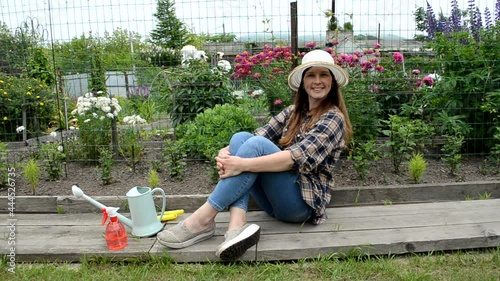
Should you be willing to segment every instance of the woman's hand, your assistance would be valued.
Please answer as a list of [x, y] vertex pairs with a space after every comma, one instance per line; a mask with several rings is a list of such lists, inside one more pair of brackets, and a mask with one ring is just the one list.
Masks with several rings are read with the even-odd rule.
[[226, 158], [232, 155], [231, 154], [229, 151], [229, 146], [227, 146], [219, 150], [218, 157]]
[[243, 171], [242, 166], [243, 159], [239, 157], [235, 156], [216, 156], [215, 159], [217, 163], [217, 167], [220, 180], [221, 179], [227, 178], [241, 174]]

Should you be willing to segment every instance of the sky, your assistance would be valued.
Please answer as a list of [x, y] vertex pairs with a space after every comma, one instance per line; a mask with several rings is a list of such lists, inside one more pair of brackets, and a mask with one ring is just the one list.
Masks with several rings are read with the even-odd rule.
[[[157, 21], [153, 15], [156, 11], [156, 0], [0, 0], [0, 21], [6, 23], [9, 28], [15, 29], [25, 22], [29, 22], [33, 19], [45, 32], [47, 40], [66, 41], [90, 32], [95, 35], [103, 36], [105, 31], [110, 32], [118, 28], [136, 32], [146, 37], [155, 28]], [[290, 4], [291, 0], [175, 0], [176, 15], [194, 32], [209, 34], [232, 33], [242, 37], [252, 34], [288, 34], [290, 29]], [[353, 23], [355, 34], [376, 34], [380, 24], [381, 36], [392, 34], [411, 39], [415, 33], [415, 23], [412, 15], [417, 7], [426, 7], [426, 0], [336, 0], [336, 14], [341, 23], [348, 21]], [[297, 0], [299, 34], [314, 34], [319, 40], [326, 35], [327, 18], [323, 13], [331, 8], [332, 0]], [[450, 0], [428, 0], [436, 14], [441, 10], [446, 16], [451, 12]], [[487, 6], [493, 15], [496, 0], [475, 0], [482, 13]], [[459, 8], [466, 9], [468, 5], [468, 0], [458, 0]]]

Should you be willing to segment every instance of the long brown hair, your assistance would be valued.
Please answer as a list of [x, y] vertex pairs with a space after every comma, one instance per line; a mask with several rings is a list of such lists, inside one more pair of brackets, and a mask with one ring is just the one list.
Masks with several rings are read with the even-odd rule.
[[346, 145], [351, 140], [353, 132], [351, 123], [349, 117], [347, 108], [345, 104], [343, 96], [333, 74], [329, 71], [332, 78], [332, 85], [330, 91], [325, 99], [320, 104], [320, 105], [309, 112], [309, 100], [308, 95], [304, 87], [304, 74], [310, 69], [306, 69], [303, 73], [302, 81], [294, 99], [294, 109], [290, 117], [290, 121], [287, 128], [288, 129], [288, 133], [280, 139], [279, 144], [286, 147], [292, 144], [295, 136], [298, 134], [302, 123], [307, 113], [311, 114], [311, 118], [305, 126], [305, 131], [309, 130], [313, 124], [319, 120], [320, 116], [335, 106], [339, 109], [343, 116], [344, 122], [344, 140]]

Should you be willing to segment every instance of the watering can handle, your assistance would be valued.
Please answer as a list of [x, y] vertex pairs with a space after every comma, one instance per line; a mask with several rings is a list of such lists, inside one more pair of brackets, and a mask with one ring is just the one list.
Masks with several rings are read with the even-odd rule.
[[[155, 188], [151, 191], [152, 193], [152, 194], [156, 191], [160, 192], [162, 195], [162, 206], [161, 213], [159, 214], [163, 214], [164, 214], [166, 207], [166, 197], [163, 189], [159, 188]], [[159, 219], [161, 223], [161, 218], [162, 216], [160, 215], [159, 218]]]

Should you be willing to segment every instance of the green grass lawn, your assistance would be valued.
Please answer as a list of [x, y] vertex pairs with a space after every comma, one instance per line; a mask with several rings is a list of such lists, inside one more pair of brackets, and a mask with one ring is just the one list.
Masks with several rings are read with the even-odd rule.
[[187, 264], [177, 264], [166, 258], [151, 257], [148, 261], [113, 262], [103, 259], [85, 260], [78, 264], [16, 264], [15, 273], [8, 272], [9, 267], [4, 258], [1, 265], [0, 280], [162, 280], [500, 280], [500, 248], [481, 251], [464, 251], [449, 253], [420, 254], [401, 256], [353, 256], [341, 257], [334, 255], [311, 260], [303, 260], [292, 262], [241, 262], [225, 264], [221, 263]]

